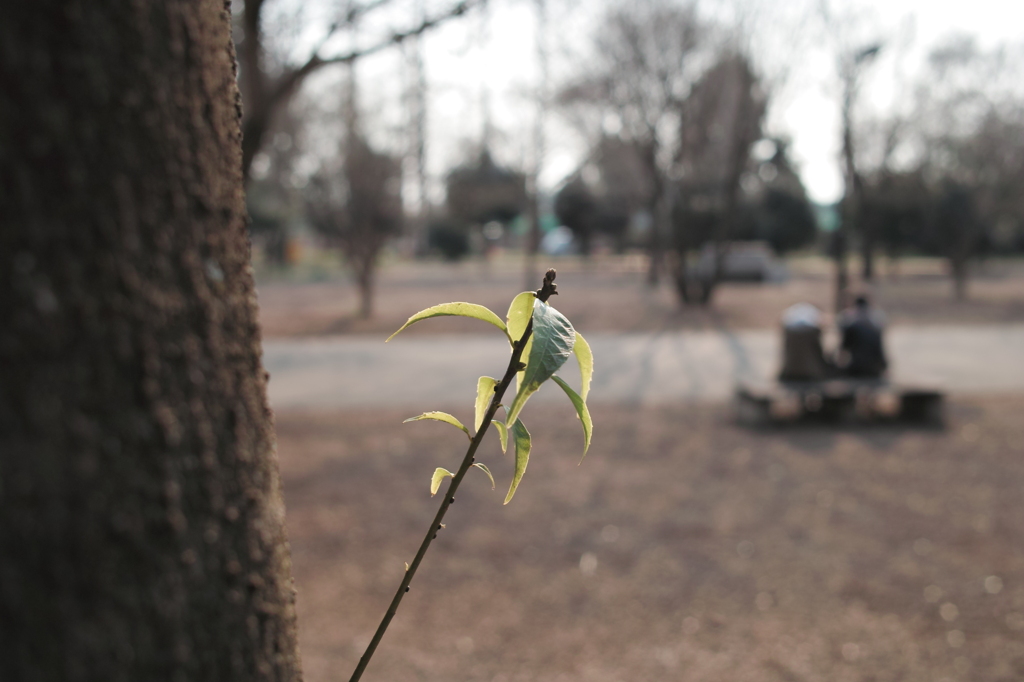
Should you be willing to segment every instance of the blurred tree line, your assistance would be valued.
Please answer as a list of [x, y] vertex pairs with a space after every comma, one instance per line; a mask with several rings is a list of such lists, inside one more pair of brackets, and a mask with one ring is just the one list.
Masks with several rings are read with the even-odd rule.
[[865, 279], [871, 279], [870, 254], [878, 249], [895, 259], [907, 254], [926, 254], [946, 258], [957, 298], [965, 297], [969, 261], [982, 255], [1024, 252], [1024, 203], [1020, 189], [1024, 180], [1024, 97], [1017, 87], [1020, 59], [1003, 49], [983, 51], [970, 36], [954, 36], [932, 51], [919, 81], [911, 89], [911, 101], [904, 113], [873, 119], [859, 132], [866, 150], [857, 160], [864, 188], [860, 230], [862, 251], [865, 255]]
[[[839, 231], [823, 240], [786, 139], [767, 126], [766, 115], [784, 80], [770, 73], [751, 38], [755, 24], [732, 25], [700, 14], [694, 3], [642, 0], [628, 6], [611, 4], [599, 18], [587, 52], [553, 90], [552, 109], [585, 139], [586, 156], [555, 192], [552, 203], [557, 222], [571, 230], [577, 251], [644, 249], [649, 255], [649, 282], [670, 281], [682, 305], [709, 305], [738, 242], [761, 241], [780, 254], [819, 244], [830, 246], [842, 271], [847, 242], [862, 255], [864, 281], [875, 278], [874, 256], [933, 255], [947, 259], [957, 295], [964, 295], [970, 260], [982, 254], [1024, 250], [1024, 212], [1019, 195], [1024, 145], [1024, 101], [1014, 87], [1014, 60], [1003, 50], [984, 51], [963, 37], [934, 49], [926, 67], [888, 114], [863, 115], [857, 93], [884, 41], [838, 55], [846, 186]], [[272, 263], [288, 259], [285, 225], [304, 223], [327, 245], [341, 249], [360, 289], [360, 315], [371, 315], [374, 268], [386, 243], [404, 234], [417, 254], [436, 253], [451, 260], [495, 244], [525, 246], [520, 224], [535, 203], [528, 169], [499, 164], [485, 129], [481, 139], [444, 178], [445, 202], [433, 207], [424, 194], [425, 77], [419, 47], [410, 52], [418, 61], [417, 91], [408, 98], [421, 104], [409, 124], [420, 132], [411, 145], [392, 129], [384, 137], [360, 122], [355, 66], [362, 57], [393, 45], [406, 46], [432, 27], [465, 14], [476, 2], [458, 2], [398, 24], [376, 42], [358, 40], [364, 19], [388, 10], [391, 0], [345, 3], [304, 60], [294, 60], [297, 31], [259, 0], [245, 0], [236, 19], [246, 131], [244, 160], [253, 233]], [[343, 104], [311, 115], [292, 97], [307, 75], [335, 63], [349, 66]], [[412, 166], [419, 172], [419, 209], [402, 204]], [[333, 126], [338, 130], [329, 143], [308, 131]], [[347, 49], [337, 49], [337, 36], [348, 36]]]
[[708, 304], [721, 277], [731, 241], [764, 240], [780, 253], [812, 243], [817, 230], [807, 195], [788, 155], [785, 139], [765, 140], [764, 120], [771, 92], [738, 31], [701, 19], [694, 6], [652, 1], [607, 12], [594, 39], [593, 56], [586, 68], [560, 93], [560, 103], [567, 116], [592, 140], [590, 156], [558, 193], [555, 203], [560, 221], [575, 232], [581, 251], [588, 254], [596, 237], [605, 236], [620, 249], [637, 235], [628, 232], [642, 232], [650, 258], [649, 281], [654, 284], [667, 271], [683, 304]]

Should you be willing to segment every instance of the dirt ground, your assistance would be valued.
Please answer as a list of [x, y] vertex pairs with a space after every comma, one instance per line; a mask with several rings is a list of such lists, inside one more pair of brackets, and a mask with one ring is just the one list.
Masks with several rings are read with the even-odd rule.
[[[592, 331], [645, 331], [675, 329], [712, 329], [724, 325], [732, 329], [776, 327], [781, 311], [794, 302], [809, 301], [828, 311], [832, 305], [831, 265], [819, 257], [790, 261], [791, 278], [784, 284], [722, 284], [711, 308], [681, 309], [668, 282], [652, 292], [645, 284], [645, 260], [641, 257], [606, 257], [585, 263], [575, 258], [547, 258], [542, 265], [557, 267], [560, 294], [554, 302], [578, 328]], [[525, 288], [522, 265], [514, 260], [499, 260], [489, 266], [477, 261], [457, 264], [396, 262], [382, 268], [376, 298], [376, 316], [369, 320], [355, 319], [356, 297], [353, 285], [337, 270], [295, 273], [290, 276], [260, 277], [259, 298], [264, 335], [269, 338], [354, 333], [387, 335], [399, 327], [414, 312], [441, 302], [466, 300], [486, 305], [503, 317], [513, 296]], [[943, 274], [941, 261], [913, 260], [902, 263], [897, 277], [885, 269], [873, 293], [893, 324], [1024, 322], [1024, 264], [1011, 262], [991, 263], [980, 269], [969, 286], [969, 300], [954, 302], [949, 278]], [[407, 333], [420, 334], [482, 331], [479, 321], [449, 318], [440, 323], [416, 326]], [[317, 276], [328, 280], [312, 282]]]
[[[1010, 681], [1024, 678], [1024, 397], [956, 399], [945, 432], [888, 426], [793, 426], [756, 432], [734, 426], [725, 406], [680, 404], [659, 409], [597, 408], [594, 445], [582, 466], [577, 466], [582, 437], [570, 406], [524, 412], [534, 438], [533, 458], [514, 501], [501, 505], [511, 473], [510, 457], [501, 455], [495, 437], [479, 458], [493, 469], [500, 487], [494, 492], [483, 475], [469, 477], [363, 680], [398, 682], [428, 680], [501, 682], [686, 680], [690, 682], [925, 682]], [[456, 467], [466, 442], [453, 427], [436, 423], [399, 424], [405, 413], [292, 413], [277, 415], [277, 429], [298, 595], [301, 649], [309, 682], [346, 679], [382, 615], [436, 508], [427, 486], [434, 466]]]

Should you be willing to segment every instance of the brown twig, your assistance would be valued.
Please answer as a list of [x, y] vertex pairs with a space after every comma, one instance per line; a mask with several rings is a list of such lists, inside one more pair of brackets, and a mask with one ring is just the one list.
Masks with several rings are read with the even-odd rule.
[[[349, 682], [357, 682], [361, 677], [371, 658], [394, 616], [405, 594], [409, 591], [412, 580], [429, 547], [443, 526], [442, 522], [450, 506], [455, 500], [454, 495], [466, 474], [473, 464], [476, 452], [500, 405], [504, 394], [521, 367], [522, 354], [532, 332], [533, 324], [531, 318], [520, 340], [514, 342], [512, 355], [503, 378], [495, 387], [491, 403], [477, 432], [472, 439], [462, 462], [444, 494], [441, 504], [412, 562], [409, 566], [382, 620], [351, 677]], [[553, 295], [557, 295], [557, 285], [553, 284], [557, 272], [551, 268], [546, 273], [542, 287], [535, 292], [536, 298], [545, 302]]]
[[557, 285], [553, 283], [556, 276], [556, 271], [553, 269], [549, 269], [546, 273], [544, 278], [542, 287], [534, 293], [535, 295], [540, 301], [547, 302], [550, 296], [558, 294], [557, 289]]

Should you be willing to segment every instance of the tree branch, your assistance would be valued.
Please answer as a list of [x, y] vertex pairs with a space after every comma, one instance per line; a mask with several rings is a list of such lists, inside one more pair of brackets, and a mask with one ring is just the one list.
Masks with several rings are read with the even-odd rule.
[[[411, 582], [427, 550], [443, 526], [442, 521], [450, 506], [455, 501], [454, 495], [466, 474], [473, 464], [476, 452], [496, 414], [504, 394], [519, 371], [523, 352], [532, 333], [532, 317], [522, 336], [513, 346], [513, 352], [504, 376], [494, 389], [494, 395], [480, 427], [472, 439], [460, 467], [444, 493], [442, 501], [413, 561], [409, 566], [381, 622], [349, 681], [358, 682], [395, 614], [405, 594], [409, 591]], [[545, 303], [549, 297], [557, 294], [557, 287], [554, 283], [556, 273], [554, 269], [548, 269], [542, 287], [534, 294]]]
[[325, 34], [310, 53], [310, 57], [302, 67], [286, 72], [285, 77], [294, 72], [300, 71], [316, 59], [324, 47], [341, 27], [353, 27], [359, 19], [377, 9], [391, 2], [393, 0], [374, 0], [363, 5], [353, 6], [346, 11], [343, 18], [332, 23]]
[[[444, 13], [426, 19], [415, 27], [404, 31], [399, 31], [371, 46], [354, 50], [344, 54], [326, 58], [320, 56], [319, 52], [331, 34], [325, 38], [307, 61], [301, 66], [283, 75], [278, 81], [269, 98], [272, 105], [291, 93], [306, 77], [323, 66], [339, 63], [350, 63], [367, 56], [374, 54], [394, 45], [398, 45], [408, 39], [422, 34], [450, 19], [461, 16], [483, 0], [462, 0]], [[356, 17], [367, 12], [371, 9], [383, 4], [389, 0], [378, 0], [367, 5]], [[330, 33], [337, 29], [335, 25]]]
[[[462, 0], [444, 13], [426, 19], [409, 30], [396, 32], [374, 45], [325, 59], [318, 53], [341, 26], [341, 21], [331, 25], [326, 36], [319, 43], [307, 61], [300, 66], [285, 72], [273, 83], [268, 92], [261, 71], [256, 83], [250, 90], [259, 92], [246, 104], [243, 125], [243, 175], [247, 180], [253, 158], [262, 146], [262, 138], [272, 119], [274, 111], [293, 94], [306, 77], [326, 65], [340, 63], [350, 63], [420, 35], [450, 19], [460, 16], [485, 0]], [[344, 23], [351, 23], [367, 13], [385, 4], [391, 0], [374, 0], [360, 7], [350, 9], [345, 16]], [[246, 59], [246, 71], [257, 70], [258, 58]], [[258, 40], [258, 30], [250, 31], [247, 27], [246, 37], [253, 36]], [[258, 5], [263, 0], [254, 0]], [[257, 49], [255, 43], [251, 49]]]
[[393, 0], [374, 0], [365, 4], [351, 7], [345, 14], [345, 24], [352, 25], [363, 16], [391, 2]]
[[398, 45], [410, 38], [420, 35], [450, 19], [461, 16], [478, 4], [482, 4], [483, 0], [462, 0], [449, 10], [436, 16], [424, 19], [422, 23], [408, 30], [396, 32], [389, 37], [370, 47], [354, 50], [346, 54], [340, 55], [322, 60], [322, 64], [347, 63], [375, 53], [394, 45]]

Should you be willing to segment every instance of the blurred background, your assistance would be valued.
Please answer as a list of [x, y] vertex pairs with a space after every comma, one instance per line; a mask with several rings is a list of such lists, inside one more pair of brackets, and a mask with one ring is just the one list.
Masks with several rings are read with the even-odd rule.
[[[512, 505], [471, 478], [369, 670], [389, 680], [1024, 680], [1024, 561], [1021, 492], [1024, 480], [1024, 60], [1024, 5], [1003, 1], [677, 0], [236, 0], [233, 5], [243, 111], [243, 153], [254, 260], [298, 591], [302, 652], [308, 680], [330, 680], [355, 666], [434, 510], [427, 483], [435, 466], [457, 466], [461, 444], [443, 425], [398, 423], [424, 410], [446, 409], [467, 421], [478, 375], [499, 373], [508, 359], [502, 340], [471, 320], [431, 319], [384, 347], [383, 339], [420, 308], [456, 299], [482, 303], [502, 315], [516, 292], [537, 288], [545, 268], [558, 269], [558, 306], [595, 347], [594, 445], [582, 467], [575, 466], [580, 437], [571, 406], [542, 390], [523, 416], [534, 435], [534, 461]], [[795, 423], [756, 431], [736, 425], [728, 400], [738, 380], [774, 380], [781, 359], [779, 320], [787, 306], [808, 301], [825, 312], [826, 343], [835, 346], [834, 317], [861, 293], [885, 314], [891, 380], [933, 386], [948, 396], [944, 429], [924, 429], [897, 423]], [[512, 471], [494, 439], [486, 458], [502, 485]]]

